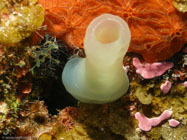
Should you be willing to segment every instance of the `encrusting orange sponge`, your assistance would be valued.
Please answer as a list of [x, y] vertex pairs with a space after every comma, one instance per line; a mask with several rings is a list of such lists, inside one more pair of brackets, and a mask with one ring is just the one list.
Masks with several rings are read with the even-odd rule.
[[83, 42], [85, 34], [86, 29], [89, 23], [96, 17], [104, 13], [108, 13], [119, 16], [125, 20], [128, 24], [130, 28], [132, 35], [132, 40], [130, 45], [129, 52], [135, 52], [141, 54], [146, 62], [154, 62], [168, 59], [181, 49], [187, 41], [187, 14], [178, 12], [173, 5], [172, 0], [37, 0], [45, 9], [45, 20], [44, 24], [47, 25], [47, 32], [51, 33], [64, 41], [72, 47], [83, 47]]

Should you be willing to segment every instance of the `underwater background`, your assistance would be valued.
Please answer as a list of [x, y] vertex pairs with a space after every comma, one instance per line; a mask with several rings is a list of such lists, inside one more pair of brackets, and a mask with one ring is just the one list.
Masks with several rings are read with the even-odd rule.
[[[41, 140], [187, 140], [187, 0], [92, 0], [1, 0], [0, 3], [0, 140], [16, 139], [17, 140], [32, 140], [36, 139]], [[117, 100], [105, 103], [99, 104], [81, 102], [72, 96], [66, 89], [62, 81], [62, 73], [67, 62], [77, 57], [86, 59], [88, 55], [84, 46], [84, 40], [86, 32], [88, 26], [94, 19], [103, 14], [111, 14], [119, 17], [127, 23], [131, 34], [131, 39], [128, 50], [122, 61], [121, 67], [127, 75], [129, 80], [129, 86], [127, 91]], [[106, 50], [95, 55], [97, 59], [105, 55], [108, 51]], [[110, 85], [109, 90], [115, 89]], [[100, 61], [95, 61], [96, 65], [100, 63]], [[97, 92], [99, 88], [93, 88]], [[112, 27], [105, 32], [112, 30]], [[121, 78], [117, 74], [116, 78]], [[106, 94], [103, 98], [108, 98]], [[107, 58], [105, 62], [110, 61]]]

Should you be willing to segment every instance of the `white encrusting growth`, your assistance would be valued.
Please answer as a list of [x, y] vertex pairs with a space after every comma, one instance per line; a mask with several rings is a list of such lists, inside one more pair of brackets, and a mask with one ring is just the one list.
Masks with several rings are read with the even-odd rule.
[[123, 59], [128, 49], [131, 37], [130, 31], [128, 25], [124, 20], [117, 16], [109, 14], [104, 14], [95, 18], [89, 25], [87, 29], [84, 41], [84, 47], [86, 55], [86, 58], [76, 57], [68, 61], [66, 65], [62, 74], [62, 80], [65, 87], [68, 92], [77, 99], [82, 102], [91, 103], [95, 103], [100, 104], [114, 101], [121, 97], [121, 96], [125, 94], [128, 89], [129, 85], [129, 81], [126, 73], [123, 67]]

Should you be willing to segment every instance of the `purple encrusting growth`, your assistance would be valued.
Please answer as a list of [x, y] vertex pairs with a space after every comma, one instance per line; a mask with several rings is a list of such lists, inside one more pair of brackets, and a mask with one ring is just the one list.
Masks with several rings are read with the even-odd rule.
[[143, 78], [148, 79], [149, 79], [160, 76], [161, 75], [169, 69], [173, 67], [173, 63], [169, 62], [162, 62], [150, 63], [146, 63], [142, 64], [138, 58], [133, 58], [133, 64], [136, 68], [136, 70], [137, 68], [136, 73], [140, 74]]
[[166, 81], [162, 84], [161, 84], [160, 88], [163, 93], [165, 94], [169, 92], [171, 88], [172, 84], [170, 81]]
[[170, 119], [172, 120], [169, 120], [169, 125], [172, 127], [177, 127], [180, 123], [180, 122], [174, 119]]
[[143, 115], [139, 112], [138, 111], [135, 115], [135, 118], [138, 120], [139, 124], [139, 128], [144, 131], [150, 131], [152, 127], [159, 125], [162, 121], [167, 119], [171, 117], [172, 113], [172, 111], [166, 110], [158, 117], [152, 118], [151, 119], [146, 117], [146, 116]]

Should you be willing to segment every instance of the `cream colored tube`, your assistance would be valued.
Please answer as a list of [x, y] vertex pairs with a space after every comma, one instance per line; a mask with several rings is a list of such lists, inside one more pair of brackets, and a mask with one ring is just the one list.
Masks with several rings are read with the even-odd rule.
[[125, 94], [128, 89], [129, 85], [129, 81], [126, 73], [123, 68], [123, 59], [128, 49], [131, 37], [130, 31], [128, 26], [126, 22], [122, 19], [120, 17], [109, 14], [104, 14], [95, 18], [89, 25], [86, 32], [84, 43], [84, 47], [86, 55], [86, 58], [76, 57], [68, 61], [66, 65], [62, 74], [62, 80], [65, 87], [68, 92], [77, 99], [82, 102], [91, 103], [96, 103], [100, 104], [114, 101], [121, 97], [121, 96]]

